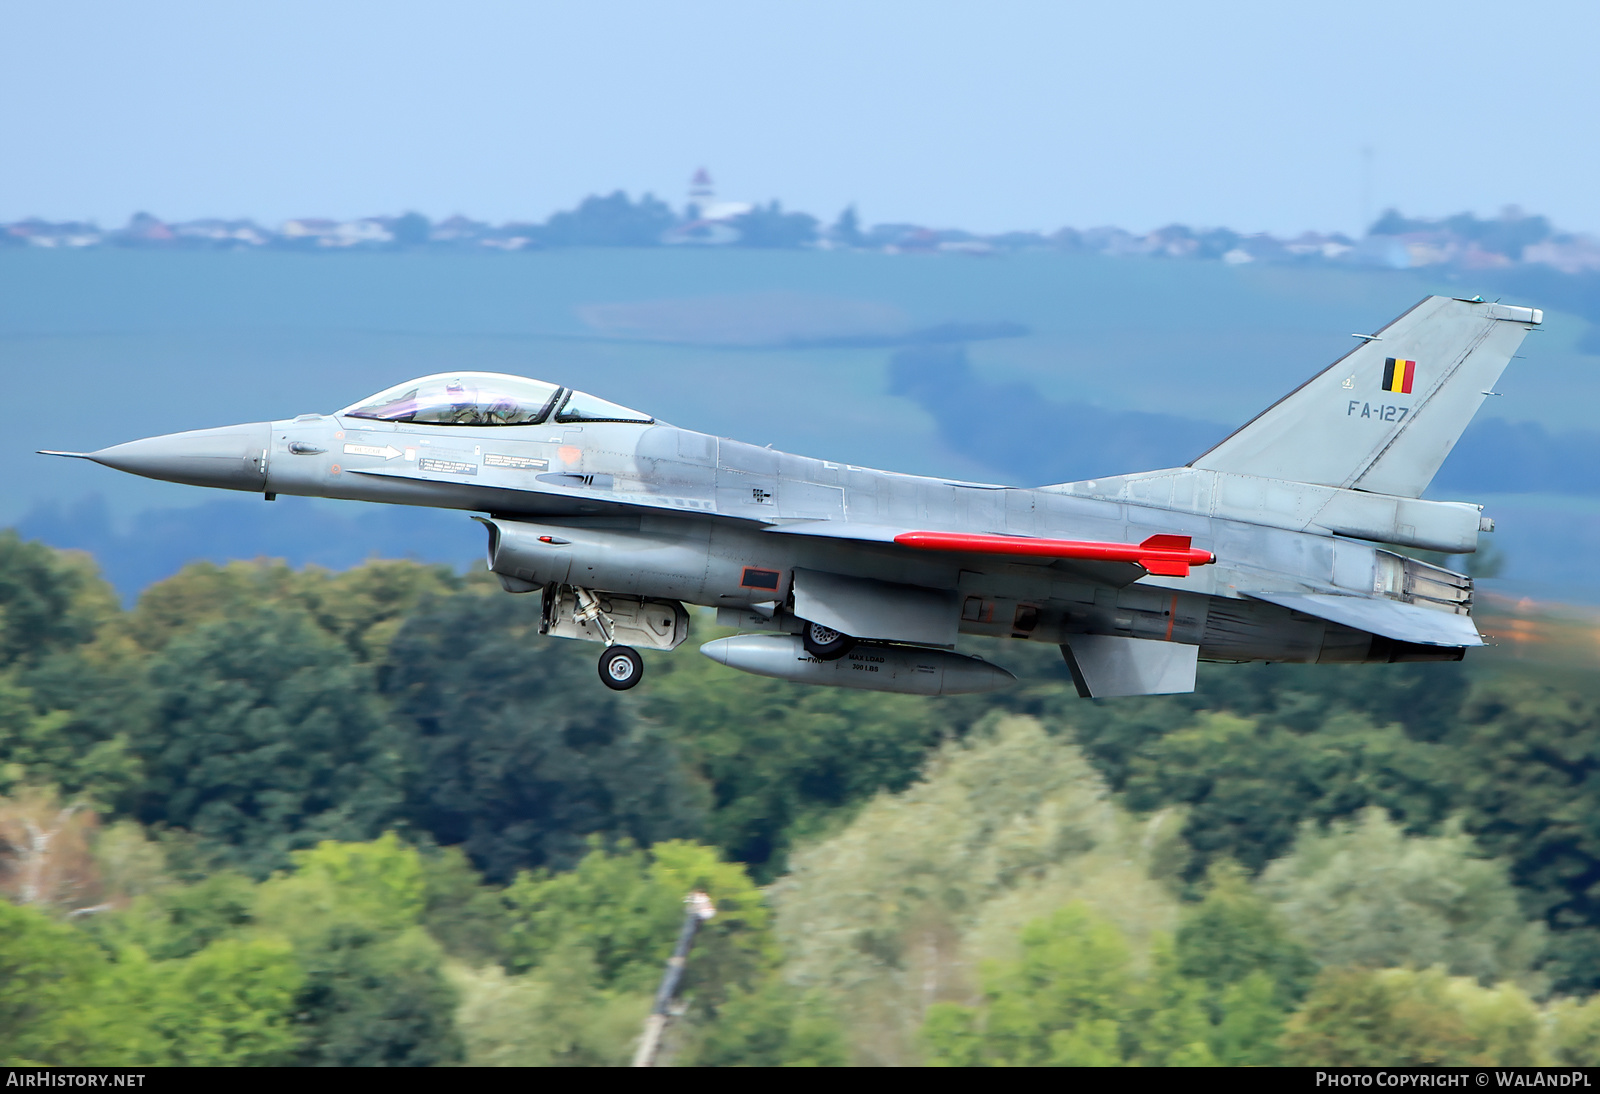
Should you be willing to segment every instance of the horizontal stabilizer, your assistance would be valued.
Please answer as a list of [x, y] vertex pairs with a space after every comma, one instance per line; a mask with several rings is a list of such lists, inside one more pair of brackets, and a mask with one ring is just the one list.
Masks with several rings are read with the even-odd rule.
[[1194, 691], [1199, 646], [1179, 643], [1117, 636], [1081, 634], [1070, 636], [1061, 649], [1080, 697], [1100, 698], [1187, 693]]
[[1325, 594], [1291, 594], [1255, 592], [1248, 595], [1260, 600], [1372, 634], [1414, 644], [1453, 647], [1481, 646], [1482, 639], [1470, 617], [1385, 599]]

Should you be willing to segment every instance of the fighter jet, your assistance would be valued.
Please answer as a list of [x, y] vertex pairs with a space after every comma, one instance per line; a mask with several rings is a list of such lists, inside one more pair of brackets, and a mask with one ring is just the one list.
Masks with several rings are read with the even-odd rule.
[[1186, 466], [1025, 489], [897, 473], [788, 454], [683, 428], [559, 383], [484, 372], [451, 372], [410, 380], [335, 412], [153, 437], [74, 456], [138, 475], [204, 487], [456, 509], [473, 513], [487, 530], [487, 565], [509, 593], [541, 593], [541, 634], [600, 643], [599, 678], [617, 691], [638, 685], [645, 669], [637, 648], [675, 650], [689, 635], [688, 604], [715, 608], [717, 622], [741, 632], [700, 646], [715, 662], [750, 673], [808, 683], [927, 695], [990, 691], [1015, 680], [1003, 667], [955, 651], [958, 634], [987, 635], [1058, 645], [1081, 696], [1099, 698], [1193, 691], [1198, 662], [1390, 662], [1458, 660], [1482, 640], [1471, 618], [1472, 579], [1401, 553], [1403, 548], [1466, 554], [1492, 526], [1479, 505], [1420, 497], [1542, 311], [1435, 295], [1422, 301]]

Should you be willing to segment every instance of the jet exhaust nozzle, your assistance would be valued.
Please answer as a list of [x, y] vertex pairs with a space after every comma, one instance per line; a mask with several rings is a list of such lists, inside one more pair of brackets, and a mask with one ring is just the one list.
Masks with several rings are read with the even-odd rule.
[[715, 661], [740, 671], [802, 683], [921, 695], [944, 695], [988, 692], [1010, 687], [1016, 679], [1010, 672], [981, 659], [947, 651], [907, 646], [859, 644], [838, 660], [822, 661], [807, 653], [798, 635], [740, 635], [706, 642], [700, 651]]
[[115, 469], [146, 477], [198, 486], [261, 492], [266, 486], [271, 423], [263, 422], [171, 434], [136, 440], [83, 455], [88, 459]]

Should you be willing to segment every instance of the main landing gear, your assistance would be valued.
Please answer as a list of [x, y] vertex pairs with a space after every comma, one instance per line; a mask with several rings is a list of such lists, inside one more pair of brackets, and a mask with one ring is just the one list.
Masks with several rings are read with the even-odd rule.
[[808, 622], [802, 634], [803, 645], [807, 653], [818, 660], [825, 661], [836, 660], [846, 655], [857, 643], [857, 639], [817, 623]]
[[602, 651], [599, 661], [598, 669], [601, 680], [610, 689], [620, 691], [632, 688], [642, 680], [644, 673], [644, 665], [640, 654], [632, 648], [624, 645], [613, 645]]

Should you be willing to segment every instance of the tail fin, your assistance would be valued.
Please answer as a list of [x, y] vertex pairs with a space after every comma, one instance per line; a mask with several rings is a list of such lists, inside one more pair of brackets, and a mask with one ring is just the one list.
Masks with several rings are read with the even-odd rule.
[[1409, 497], [1420, 497], [1530, 329], [1542, 321], [1541, 310], [1435, 296], [1426, 298], [1322, 373], [1315, 376], [1189, 465], [1196, 468]]

